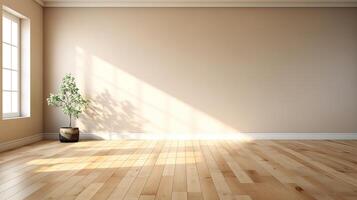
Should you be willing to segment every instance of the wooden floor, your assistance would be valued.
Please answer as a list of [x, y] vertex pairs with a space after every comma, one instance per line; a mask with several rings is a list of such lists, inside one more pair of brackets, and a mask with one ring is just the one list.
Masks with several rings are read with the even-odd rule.
[[143, 200], [166, 199], [178, 200], [195, 199], [212, 200], [216, 199], [257, 200], [293, 200], [297, 199], [336, 200], [357, 200], [357, 141], [256, 141], [252, 142], [224, 141], [145, 141], [123, 140], [121, 141], [92, 141], [69, 144], [63, 144], [53, 141], [44, 141], [28, 146], [0, 154], [0, 199], [31, 199], [35, 200], [46, 199], [110, 199]]

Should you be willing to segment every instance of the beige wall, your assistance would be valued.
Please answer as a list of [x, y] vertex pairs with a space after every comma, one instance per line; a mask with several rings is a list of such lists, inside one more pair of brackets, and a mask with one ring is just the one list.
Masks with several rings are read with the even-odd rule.
[[[76, 75], [81, 89], [92, 101], [92, 106], [76, 123], [85, 132], [133, 132], [160, 133], [183, 132], [187, 133], [212, 132], [357, 132], [357, 22], [357, 9], [353, 8], [46, 8], [44, 13], [45, 43], [44, 95], [54, 92], [64, 74], [70, 72]], [[45, 132], [56, 132], [60, 126], [67, 125], [67, 118], [58, 110], [44, 105]]]
[[[5, 5], [22, 14], [30, 19], [31, 26], [30, 30], [31, 38], [30, 37], [31, 46], [31, 117], [18, 119], [6, 120], [0, 119], [0, 142], [4, 142], [29, 136], [41, 133], [43, 128], [43, 110], [42, 112], [43, 104], [43, 65], [42, 67], [43, 61], [42, 53], [43, 47], [43, 8], [31, 0], [1, 0], [0, 2], [1, 6]], [[2, 109], [2, 93], [0, 93], [0, 109]], [[0, 79], [2, 81], [2, 76], [0, 71]], [[0, 86], [3, 83], [0, 80]], [[1, 22], [0, 23], [0, 27], [2, 27]]]

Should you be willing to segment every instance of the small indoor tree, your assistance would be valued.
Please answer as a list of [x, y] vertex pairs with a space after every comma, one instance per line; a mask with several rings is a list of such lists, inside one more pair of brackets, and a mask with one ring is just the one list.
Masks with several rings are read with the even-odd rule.
[[79, 90], [76, 84], [75, 79], [71, 74], [67, 74], [62, 80], [59, 91], [56, 95], [51, 93], [47, 99], [48, 105], [62, 108], [63, 113], [69, 117], [69, 127], [61, 127], [59, 136], [61, 142], [74, 142], [78, 141], [79, 137], [79, 128], [72, 128], [72, 118], [78, 118], [81, 113], [85, 110], [89, 103], [89, 101], [84, 98], [79, 92]]

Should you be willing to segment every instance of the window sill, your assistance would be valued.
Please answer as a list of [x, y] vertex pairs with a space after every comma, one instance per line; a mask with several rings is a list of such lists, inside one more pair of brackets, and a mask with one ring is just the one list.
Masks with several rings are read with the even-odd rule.
[[16, 117], [3, 117], [2, 120], [12, 120], [23, 119], [30, 118], [30, 116], [18, 116]]

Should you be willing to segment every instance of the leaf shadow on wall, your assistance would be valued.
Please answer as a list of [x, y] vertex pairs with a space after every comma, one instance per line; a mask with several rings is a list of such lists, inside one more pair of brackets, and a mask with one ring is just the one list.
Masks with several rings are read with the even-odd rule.
[[131, 102], [126, 100], [119, 101], [113, 98], [109, 91], [105, 90], [104, 92], [98, 94], [93, 98], [89, 98], [91, 103], [85, 112], [81, 117], [82, 129], [83, 132], [95, 132], [102, 131], [110, 133], [117, 132], [115, 131], [120, 130], [123, 132], [144, 132], [143, 125], [146, 120], [141, 118], [137, 113], [137, 110]]

